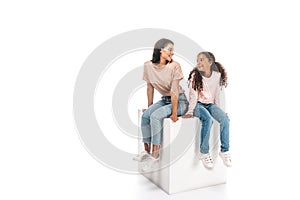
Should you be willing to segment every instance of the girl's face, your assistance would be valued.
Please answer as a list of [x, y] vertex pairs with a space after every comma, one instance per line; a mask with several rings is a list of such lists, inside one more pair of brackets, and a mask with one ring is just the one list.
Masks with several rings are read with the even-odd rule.
[[169, 43], [167, 46], [162, 49], [161, 50], [161, 57], [166, 60], [170, 62], [172, 59], [173, 54], [174, 56], [174, 48], [173, 44]]
[[197, 67], [201, 69], [205, 68], [206, 69], [210, 67], [211, 63], [207, 57], [203, 54], [199, 54], [201, 55], [198, 55], [197, 60]]

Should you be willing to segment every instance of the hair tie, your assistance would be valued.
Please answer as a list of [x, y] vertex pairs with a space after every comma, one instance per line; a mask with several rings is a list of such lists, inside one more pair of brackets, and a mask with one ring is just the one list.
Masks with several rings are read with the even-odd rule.
[[213, 62], [211, 66], [211, 70], [214, 71], [220, 72], [218, 67], [217, 66], [215, 62]]

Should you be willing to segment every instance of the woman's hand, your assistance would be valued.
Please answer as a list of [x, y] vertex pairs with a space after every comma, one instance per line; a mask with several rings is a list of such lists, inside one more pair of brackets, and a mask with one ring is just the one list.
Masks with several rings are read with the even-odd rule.
[[170, 119], [174, 122], [178, 121], [178, 116], [176, 115], [171, 114]]
[[191, 114], [185, 114], [187, 115], [183, 115], [182, 118], [191, 118], [195, 117]]

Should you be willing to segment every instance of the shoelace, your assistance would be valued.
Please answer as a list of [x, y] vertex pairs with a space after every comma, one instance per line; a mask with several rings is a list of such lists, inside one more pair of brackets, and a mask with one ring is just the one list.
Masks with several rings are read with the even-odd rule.
[[221, 157], [223, 157], [223, 162], [224, 160], [225, 165], [231, 165], [231, 161], [230, 154], [225, 154]]
[[142, 152], [140, 155], [140, 157], [144, 158], [145, 157], [149, 156], [150, 154], [146, 152]]
[[212, 159], [210, 155], [206, 156], [208, 157], [204, 157], [205, 162], [208, 163], [213, 163]]
[[230, 161], [231, 159], [229, 154], [224, 154], [224, 157], [225, 159]]
[[147, 158], [151, 155], [149, 154], [145, 151], [143, 151], [143, 153], [142, 151], [140, 155], [139, 153], [136, 157], [133, 158], [134, 160], [142, 162], [143, 161], [147, 160]]

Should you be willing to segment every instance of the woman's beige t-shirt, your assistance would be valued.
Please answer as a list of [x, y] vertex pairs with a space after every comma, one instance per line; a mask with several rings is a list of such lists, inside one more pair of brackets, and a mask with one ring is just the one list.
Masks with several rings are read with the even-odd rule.
[[[178, 62], [174, 61], [160, 68], [156, 67], [151, 61], [147, 61], [149, 62], [144, 63], [144, 69], [143, 78], [147, 83], [151, 83], [152, 85], [161, 95], [166, 96], [171, 96], [171, 92], [172, 82], [175, 80], [182, 80], [184, 76], [183, 75], [180, 64]], [[179, 86], [179, 93], [184, 93], [184, 91], [180, 85]]]

